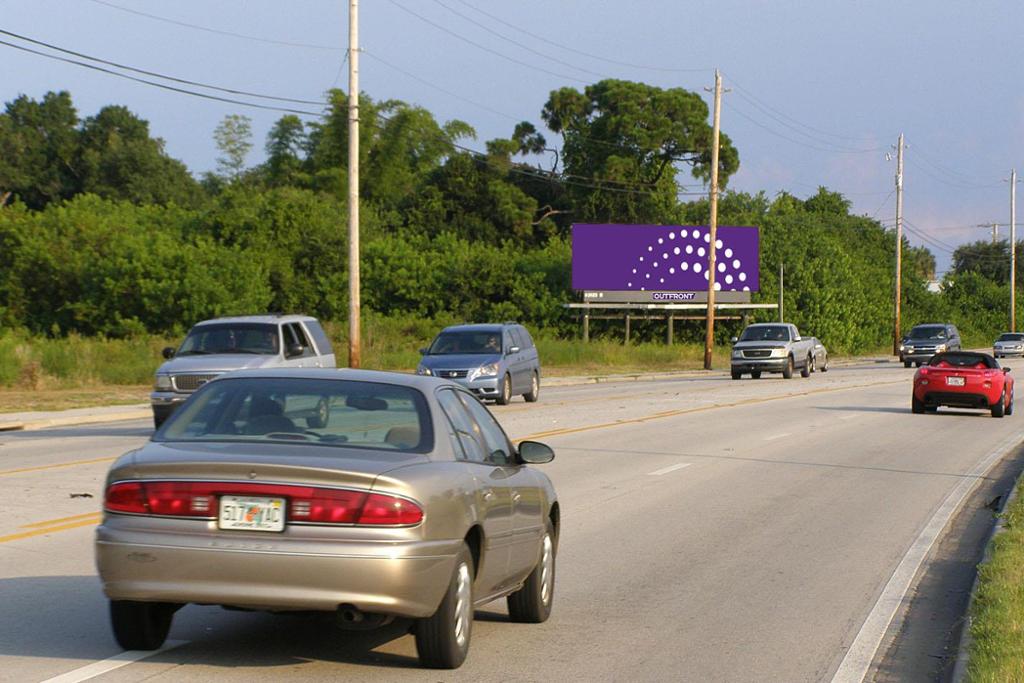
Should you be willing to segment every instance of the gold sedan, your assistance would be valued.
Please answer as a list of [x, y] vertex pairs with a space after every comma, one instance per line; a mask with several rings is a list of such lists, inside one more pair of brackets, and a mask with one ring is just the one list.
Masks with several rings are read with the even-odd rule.
[[264, 610], [334, 612], [341, 627], [368, 628], [411, 617], [421, 663], [434, 668], [458, 668], [469, 650], [474, 608], [505, 596], [512, 621], [539, 623], [547, 619], [552, 608], [560, 508], [549, 478], [528, 465], [549, 462], [555, 455], [547, 445], [526, 440], [515, 447], [484, 405], [461, 386], [438, 378], [358, 370], [287, 369], [230, 373], [204, 386], [157, 431], [148, 444], [117, 459], [107, 475], [103, 521], [96, 534], [96, 558], [117, 642], [127, 649], [157, 649], [166, 640], [175, 611], [187, 602]]

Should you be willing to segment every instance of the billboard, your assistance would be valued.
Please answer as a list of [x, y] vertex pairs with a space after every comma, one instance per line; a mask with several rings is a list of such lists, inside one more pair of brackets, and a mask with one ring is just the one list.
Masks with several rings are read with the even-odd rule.
[[[612, 224], [573, 224], [572, 229], [572, 285], [573, 289], [631, 292], [695, 292], [707, 290], [709, 277], [707, 270], [711, 247], [709, 228], [705, 226], [679, 226]], [[730, 292], [759, 292], [759, 231], [757, 227], [739, 226], [719, 226], [716, 231], [716, 265], [715, 290]]]

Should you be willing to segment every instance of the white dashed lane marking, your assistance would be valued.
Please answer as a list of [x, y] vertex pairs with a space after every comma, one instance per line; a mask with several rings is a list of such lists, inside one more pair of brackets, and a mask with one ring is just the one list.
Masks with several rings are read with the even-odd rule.
[[791, 436], [791, 433], [782, 433], [770, 436], [764, 438], [765, 441], [772, 441], [780, 439]]
[[666, 474], [687, 467], [693, 463], [683, 463], [681, 464], [677, 464], [670, 466], [657, 470], [648, 473], [649, 475], [654, 476], [658, 476]]

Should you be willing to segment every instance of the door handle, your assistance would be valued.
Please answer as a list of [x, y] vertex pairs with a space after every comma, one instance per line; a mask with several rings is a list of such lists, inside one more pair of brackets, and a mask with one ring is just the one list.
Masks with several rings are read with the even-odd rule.
[[521, 494], [517, 491], [516, 491], [512, 493], [512, 501], [513, 503], [517, 503], [519, 502], [521, 498]]
[[485, 489], [483, 493], [483, 497], [485, 501], [490, 501], [493, 497], [494, 495], [492, 490], [490, 489]]

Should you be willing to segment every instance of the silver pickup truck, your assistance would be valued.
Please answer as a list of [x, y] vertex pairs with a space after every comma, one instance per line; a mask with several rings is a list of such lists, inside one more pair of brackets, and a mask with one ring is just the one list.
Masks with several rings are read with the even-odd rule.
[[731, 356], [731, 378], [737, 381], [746, 372], [756, 379], [764, 372], [780, 373], [788, 380], [798, 368], [802, 377], [808, 377], [814, 370], [828, 371], [828, 356], [824, 346], [816, 337], [802, 337], [795, 325], [784, 323], [760, 323], [748, 326], [738, 338], [732, 338], [733, 346]]

